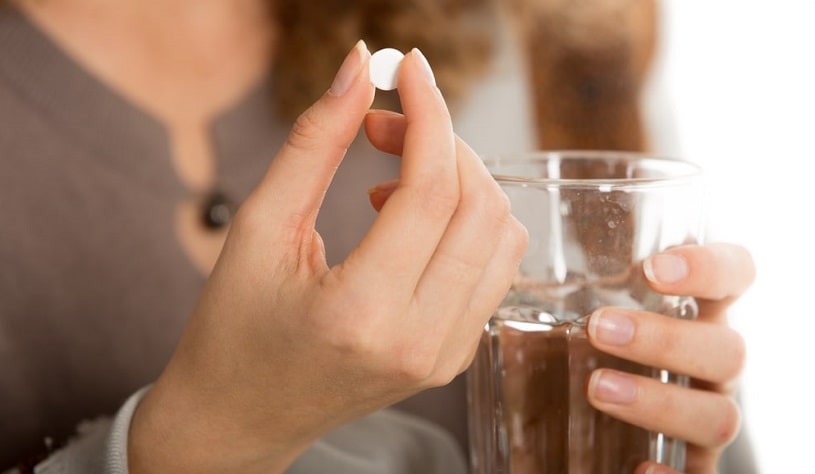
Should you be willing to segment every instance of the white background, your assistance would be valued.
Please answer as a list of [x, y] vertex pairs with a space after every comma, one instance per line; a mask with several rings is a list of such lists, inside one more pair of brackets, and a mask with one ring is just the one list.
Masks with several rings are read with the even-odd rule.
[[732, 0], [664, 0], [663, 4], [663, 49], [657, 73], [668, 101], [660, 105], [671, 113], [676, 136], [656, 144], [706, 168], [713, 192], [710, 213], [714, 239], [742, 243], [751, 249], [759, 269], [756, 283], [731, 311], [731, 322], [746, 338], [749, 354], [743, 382], [745, 424], [750, 432], [763, 474], [815, 472], [815, 418], [812, 367], [815, 357], [813, 301], [815, 297], [815, 195], [815, 5], [809, 0], [740, 1]]

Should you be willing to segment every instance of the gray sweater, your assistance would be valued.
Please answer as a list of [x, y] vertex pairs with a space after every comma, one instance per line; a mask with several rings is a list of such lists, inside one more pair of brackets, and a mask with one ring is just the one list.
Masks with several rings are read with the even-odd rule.
[[[15, 10], [0, 9], [0, 200], [4, 208], [0, 236], [0, 471], [41, 450], [43, 438], [63, 440], [79, 429], [73, 440], [37, 468], [42, 473], [127, 473], [127, 430], [137, 402], [168, 360], [204, 280], [183, 254], [174, 232], [174, 208], [188, 194], [172, 169], [166, 128], [92, 75]], [[292, 466], [289, 472], [376, 473], [465, 473], [466, 423], [462, 378], [446, 387], [432, 390], [349, 425], [319, 441]], [[481, 154], [529, 150], [533, 145], [524, 72], [509, 38], [505, 37], [491, 73], [478, 83], [473, 95], [454, 110], [456, 131]], [[290, 125], [276, 117], [268, 83], [264, 83], [216, 120], [212, 128], [219, 187], [239, 202], [252, 189], [283, 140]], [[397, 175], [398, 160], [378, 153], [361, 136], [352, 146], [326, 198], [317, 227], [325, 238], [328, 263], [338, 263], [359, 241], [375, 215], [368, 204], [366, 188]]]
[[[43, 472], [115, 472], [126, 472], [125, 454], [127, 427], [141, 389], [155, 379], [168, 360], [204, 280], [186, 258], [174, 234], [174, 208], [187, 194], [171, 167], [167, 132], [161, 124], [93, 76], [18, 12], [5, 8], [0, 15], [0, 202], [12, 203], [0, 228], [0, 465], [0, 471], [43, 448], [43, 439], [66, 440], [82, 420], [98, 420], [81, 426], [82, 436], [40, 467]], [[456, 472], [462, 470], [466, 431], [463, 385], [460, 379], [446, 388], [430, 391], [400, 405], [400, 411], [385, 411], [345, 427], [316, 444], [291, 470], [312, 473], [320, 465], [331, 466], [330, 472]], [[266, 82], [217, 119], [211, 130], [217, 154], [218, 186], [239, 202], [254, 187], [291, 126], [277, 117]], [[328, 263], [338, 263], [359, 241], [375, 216], [365, 191], [374, 184], [397, 176], [399, 160], [375, 151], [362, 136], [352, 146], [326, 198], [317, 228], [325, 238]], [[458, 132], [472, 136], [485, 153], [530, 148], [523, 96], [512, 63], [498, 62], [494, 72], [479, 85], [478, 102], [459, 104]], [[405, 417], [411, 411], [424, 419]]]

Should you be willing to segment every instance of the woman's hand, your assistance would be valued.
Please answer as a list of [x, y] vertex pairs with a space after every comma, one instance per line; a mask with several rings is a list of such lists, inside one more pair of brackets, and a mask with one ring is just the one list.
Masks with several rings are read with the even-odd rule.
[[[588, 386], [588, 399], [596, 408], [623, 420], [688, 442], [687, 473], [714, 473], [721, 453], [737, 434], [740, 424], [740, 413], [733, 397], [745, 357], [745, 345], [741, 336], [727, 325], [727, 307], [746, 290], [754, 279], [755, 271], [751, 255], [742, 247], [726, 244], [710, 244], [702, 246], [685, 246], [674, 248], [649, 258], [644, 265], [644, 272], [649, 284], [654, 290], [665, 294], [695, 296], [699, 305], [699, 317], [693, 321], [674, 319], [651, 313], [613, 308], [604, 308], [591, 315], [588, 328], [591, 343], [600, 350], [630, 360], [692, 377], [693, 382], [690, 388], [661, 383], [656, 380], [605, 369], [596, 370], [591, 376]], [[675, 472], [655, 463], [643, 463], [636, 472], [654, 474]]]
[[447, 108], [423, 56], [416, 51], [407, 54], [399, 71], [399, 88], [404, 114], [404, 128], [368, 127], [371, 142], [380, 146], [397, 143], [402, 160], [400, 179], [366, 237], [342, 264], [329, 269], [326, 264], [322, 240], [313, 227], [326, 189], [369, 109], [374, 92], [368, 78], [369, 53], [362, 45], [351, 51], [329, 92], [301, 116], [262, 181], [238, 212], [223, 250], [172, 360], [140, 405], [132, 423], [129, 446], [131, 472], [280, 472], [319, 436], [336, 427], [424, 389], [445, 384], [469, 365], [484, 325], [508, 289], [526, 247], [526, 231], [509, 213], [508, 200], [472, 151], [455, 138]]

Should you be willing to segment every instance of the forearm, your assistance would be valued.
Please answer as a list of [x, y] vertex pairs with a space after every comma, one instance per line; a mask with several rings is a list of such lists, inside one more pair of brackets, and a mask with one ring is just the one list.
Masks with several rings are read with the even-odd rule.
[[173, 362], [141, 401], [130, 425], [127, 447], [129, 474], [174, 473], [243, 472], [281, 473], [311, 444], [293, 434], [296, 424], [289, 422], [259, 424], [260, 419], [269, 420], [274, 417], [253, 417], [239, 415], [250, 410], [241, 410], [243, 403], [212, 387], [191, 386], [190, 380], [184, 377], [173, 377]]

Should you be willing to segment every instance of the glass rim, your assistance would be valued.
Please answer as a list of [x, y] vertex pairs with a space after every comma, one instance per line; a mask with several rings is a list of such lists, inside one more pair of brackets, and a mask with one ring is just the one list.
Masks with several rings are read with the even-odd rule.
[[[702, 178], [704, 170], [698, 165], [689, 161], [657, 154], [629, 151], [593, 150], [541, 150], [503, 154], [483, 155], [482, 160], [495, 180], [502, 184], [529, 184], [570, 188], [624, 187], [626, 188], [677, 185]], [[616, 160], [620, 162], [643, 163], [651, 164], [650, 169], [664, 171], [665, 175], [638, 177], [601, 177], [579, 178], [541, 177], [525, 177], [502, 172], [501, 167], [550, 161], [558, 162], [572, 160]]]

